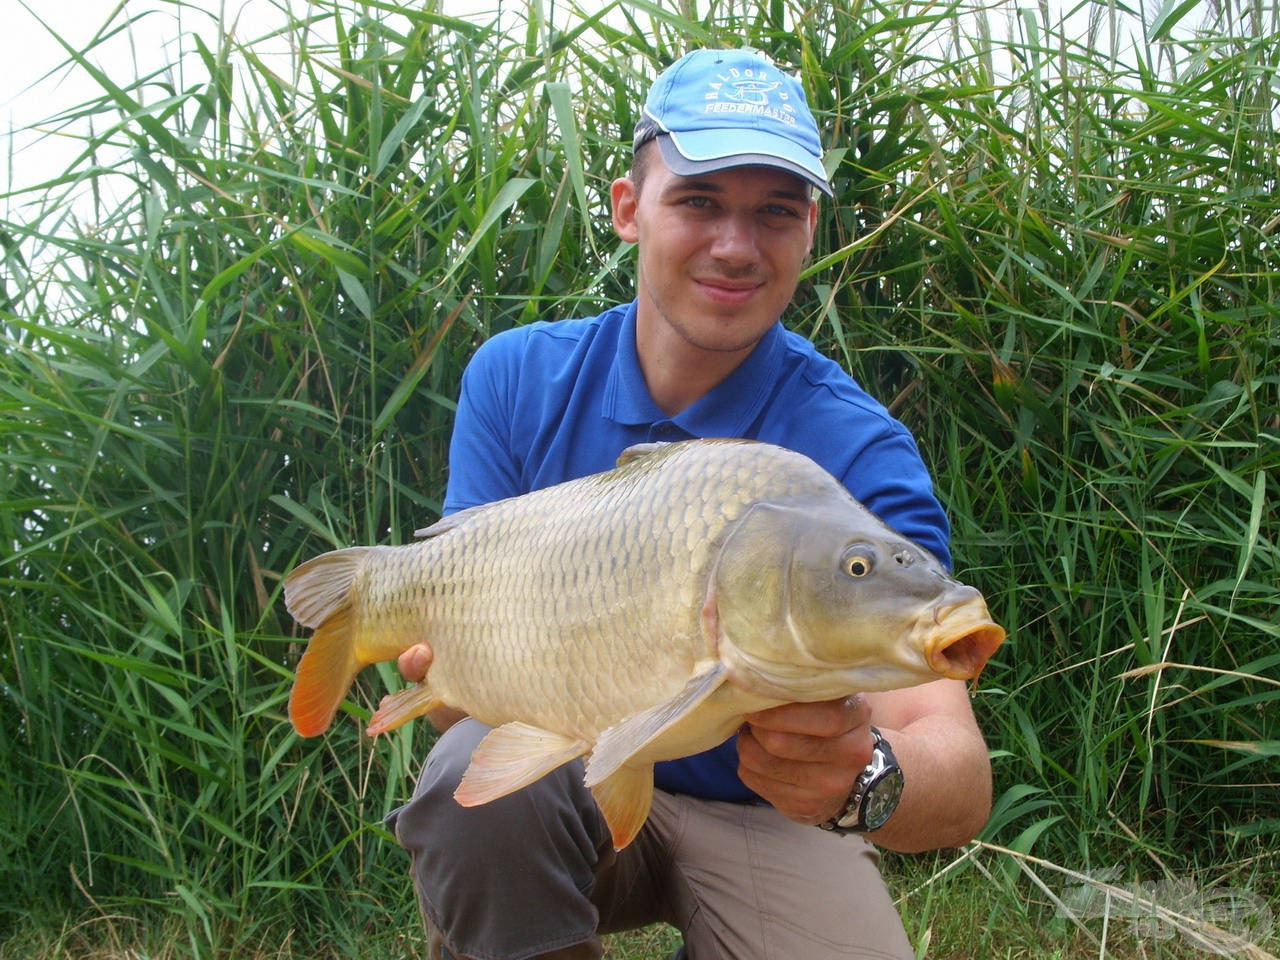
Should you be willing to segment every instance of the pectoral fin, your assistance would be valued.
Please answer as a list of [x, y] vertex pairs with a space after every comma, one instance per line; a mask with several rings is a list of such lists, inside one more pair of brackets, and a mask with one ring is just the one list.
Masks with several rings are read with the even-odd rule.
[[585, 782], [587, 786], [593, 788], [615, 774], [629, 758], [694, 709], [716, 690], [725, 679], [725, 667], [716, 661], [694, 674], [678, 694], [658, 705], [628, 716], [601, 734], [587, 762]]
[[561, 765], [586, 753], [591, 748], [588, 742], [520, 722], [511, 722], [496, 728], [486, 735], [473, 752], [470, 764], [454, 794], [456, 800], [463, 806], [476, 806], [506, 795], [528, 785]]
[[615, 849], [621, 849], [631, 843], [640, 830], [648, 816], [652, 803], [654, 784], [652, 763], [640, 767], [624, 766], [602, 782], [595, 785], [591, 789], [609, 827]]
[[390, 731], [444, 704], [432, 691], [425, 680], [415, 685], [384, 697], [372, 717], [366, 731], [368, 735], [375, 736]]

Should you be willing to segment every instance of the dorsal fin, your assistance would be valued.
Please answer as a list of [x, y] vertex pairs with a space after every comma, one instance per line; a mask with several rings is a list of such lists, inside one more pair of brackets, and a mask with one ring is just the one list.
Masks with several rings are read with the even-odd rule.
[[635, 444], [624, 449], [617, 458], [616, 465], [621, 467], [645, 458], [671, 445], [667, 442], [647, 442], [645, 443]]

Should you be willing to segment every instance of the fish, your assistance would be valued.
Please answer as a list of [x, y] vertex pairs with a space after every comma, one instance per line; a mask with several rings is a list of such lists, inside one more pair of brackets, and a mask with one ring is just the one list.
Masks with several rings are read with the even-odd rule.
[[522, 788], [569, 761], [584, 757], [586, 779], [619, 849], [632, 841], [651, 810], [654, 763], [702, 752], [728, 740], [752, 712], [787, 703], [829, 700], [865, 691], [896, 689], [944, 678], [975, 679], [1005, 637], [978, 590], [955, 579], [929, 551], [890, 529], [811, 458], [776, 445], [750, 440], [700, 439], [629, 447], [610, 470], [455, 513], [424, 529], [407, 545], [348, 546], [297, 565], [284, 579], [285, 606], [301, 626], [315, 628], [297, 667], [288, 710], [294, 728], [304, 738], [327, 730], [359, 671], [371, 663], [393, 660], [415, 643], [429, 643], [434, 655], [423, 681], [384, 698], [367, 725], [370, 736], [386, 733], [445, 704], [493, 727], [475, 750], [454, 797], [465, 806], [479, 805]]

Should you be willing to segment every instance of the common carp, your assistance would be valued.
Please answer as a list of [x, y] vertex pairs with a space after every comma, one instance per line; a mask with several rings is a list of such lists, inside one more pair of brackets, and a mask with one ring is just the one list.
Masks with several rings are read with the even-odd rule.
[[286, 607], [300, 623], [316, 629], [298, 666], [288, 712], [299, 735], [315, 736], [327, 729], [357, 673], [369, 663], [392, 660], [413, 644], [427, 642], [435, 655], [424, 681], [383, 699], [367, 731], [382, 734], [443, 704], [459, 709], [494, 728], [476, 749], [455, 798], [465, 806], [480, 804], [519, 789], [573, 758], [586, 757], [586, 776], [619, 848], [630, 842], [649, 814], [655, 762], [708, 750], [733, 734], [746, 714], [783, 703], [832, 699], [857, 692], [901, 688], [939, 678], [975, 678], [1004, 637], [978, 591], [953, 579], [933, 555], [885, 526], [826, 471], [801, 454], [757, 441], [692, 440], [628, 448], [615, 469], [453, 514], [418, 533], [422, 540], [402, 546], [358, 546], [323, 554], [298, 566], [285, 580]]

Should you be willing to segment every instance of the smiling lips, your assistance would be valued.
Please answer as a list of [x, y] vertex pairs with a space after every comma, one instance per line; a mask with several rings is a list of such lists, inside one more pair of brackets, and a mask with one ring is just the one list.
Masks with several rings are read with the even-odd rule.
[[726, 278], [718, 275], [708, 276], [694, 276], [694, 283], [714, 301], [733, 304], [745, 303], [757, 291], [765, 286], [765, 281], [754, 275], [742, 278]]

